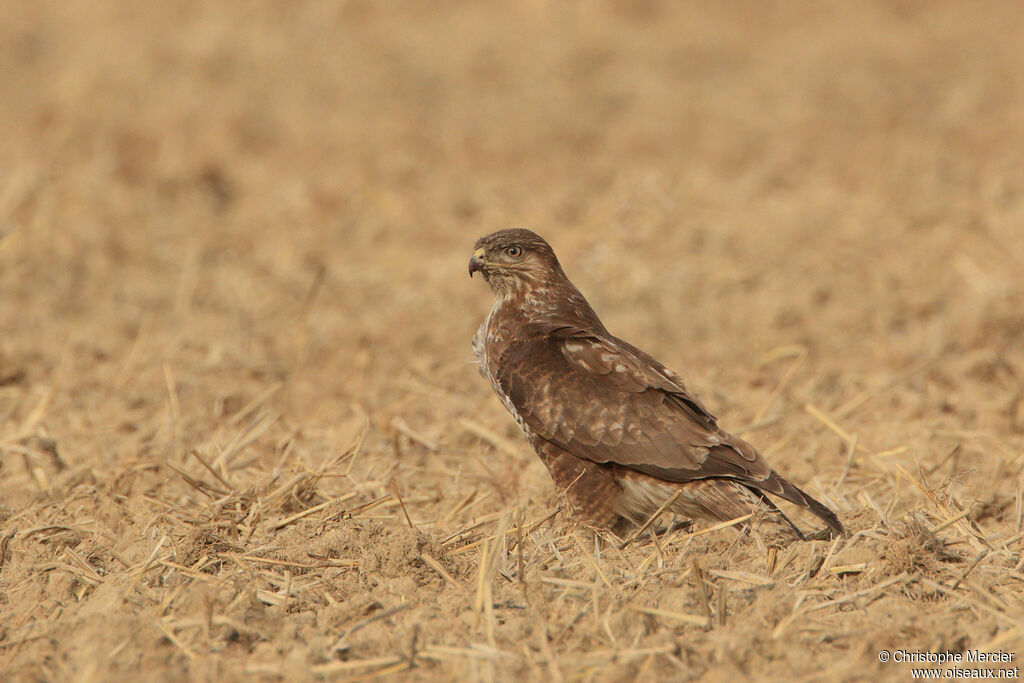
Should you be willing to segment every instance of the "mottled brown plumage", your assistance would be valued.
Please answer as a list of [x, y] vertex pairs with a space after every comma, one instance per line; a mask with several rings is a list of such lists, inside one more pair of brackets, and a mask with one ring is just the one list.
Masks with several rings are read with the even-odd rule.
[[834, 532], [845, 533], [834, 512], [777, 474], [750, 444], [719, 429], [715, 419], [675, 373], [644, 352], [609, 333], [585, 299], [565, 275], [550, 245], [530, 230], [503, 230], [478, 239], [469, 267], [470, 273], [481, 272], [495, 294], [494, 306], [472, 340], [481, 370], [547, 467], [556, 485], [590, 523], [619, 531], [643, 522], [679, 490], [673, 511], [691, 517], [725, 521], [736, 518], [765, 502], [775, 517], [789, 523], [764, 494], [773, 494], [814, 512]]

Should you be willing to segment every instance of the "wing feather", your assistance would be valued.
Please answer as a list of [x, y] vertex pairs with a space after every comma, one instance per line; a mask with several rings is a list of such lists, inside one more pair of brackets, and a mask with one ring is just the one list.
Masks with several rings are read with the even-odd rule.
[[601, 463], [614, 463], [670, 481], [682, 482], [711, 477], [731, 477], [751, 483], [762, 483], [772, 475], [772, 470], [749, 444], [720, 430], [714, 418], [676, 375], [648, 355], [614, 337], [586, 333], [563, 325], [552, 334], [529, 336], [509, 346], [498, 364], [497, 381], [529, 427], [544, 439], [578, 457]]

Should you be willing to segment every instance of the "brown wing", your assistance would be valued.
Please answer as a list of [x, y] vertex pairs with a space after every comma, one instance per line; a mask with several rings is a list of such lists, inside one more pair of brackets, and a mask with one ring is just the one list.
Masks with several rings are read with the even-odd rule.
[[615, 338], [591, 335], [577, 331], [559, 330], [553, 335], [532, 337], [511, 346], [500, 361], [497, 376], [499, 383], [529, 427], [541, 437], [578, 457], [601, 463], [615, 463], [670, 481], [680, 482], [712, 477], [731, 477], [762, 487], [773, 475], [770, 467], [749, 444], [718, 429], [714, 418], [673, 373], [646, 354]]
[[511, 345], [500, 359], [497, 376], [500, 385], [529, 427], [538, 435], [575, 456], [600, 463], [615, 463], [668, 481], [683, 482], [716, 477], [734, 478], [758, 491], [772, 493], [812, 511], [840, 535], [846, 533], [833, 511], [775, 472], [750, 444], [719, 429], [714, 418], [673, 373], [647, 354], [616, 338], [559, 324]]

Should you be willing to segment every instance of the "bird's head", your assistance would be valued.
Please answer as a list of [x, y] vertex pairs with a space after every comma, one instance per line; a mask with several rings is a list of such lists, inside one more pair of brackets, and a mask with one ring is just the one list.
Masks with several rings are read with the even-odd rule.
[[469, 275], [480, 272], [496, 294], [505, 295], [523, 291], [539, 285], [551, 284], [565, 277], [560, 265], [550, 245], [536, 233], [525, 229], [506, 229], [482, 237], [474, 244], [474, 251], [469, 263]]

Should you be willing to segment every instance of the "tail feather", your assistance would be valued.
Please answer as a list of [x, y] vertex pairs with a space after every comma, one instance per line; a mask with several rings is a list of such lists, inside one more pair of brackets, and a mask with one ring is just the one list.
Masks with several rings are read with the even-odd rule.
[[845, 529], [835, 513], [825, 505], [818, 501], [798, 487], [782, 477], [773, 471], [767, 480], [757, 487], [763, 491], [773, 493], [788, 501], [807, 509], [821, 519], [835, 533], [842, 536], [846, 535]]
[[776, 515], [791, 528], [799, 540], [806, 541], [807, 539], [803, 533], [789, 517], [783, 513], [764, 491], [754, 488], [749, 488], [753, 493], [758, 496], [763, 503], [767, 506], [772, 513]]

